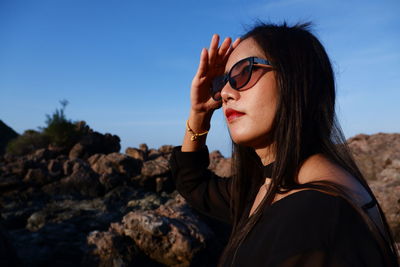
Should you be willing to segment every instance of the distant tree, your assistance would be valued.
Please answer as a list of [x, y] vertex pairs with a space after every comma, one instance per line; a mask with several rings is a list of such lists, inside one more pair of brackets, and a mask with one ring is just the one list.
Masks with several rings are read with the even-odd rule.
[[81, 133], [77, 130], [76, 123], [66, 118], [65, 113], [65, 109], [68, 104], [68, 100], [60, 100], [61, 108], [56, 110], [52, 115], [46, 115], [46, 127], [42, 129], [44, 135], [48, 136], [51, 144], [56, 146], [69, 148], [70, 147], [77, 142], [81, 135]]

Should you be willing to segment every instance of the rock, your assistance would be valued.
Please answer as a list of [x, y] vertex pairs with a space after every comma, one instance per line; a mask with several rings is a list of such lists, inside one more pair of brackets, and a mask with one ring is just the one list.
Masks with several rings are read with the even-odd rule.
[[92, 231], [87, 238], [88, 245], [94, 248], [85, 255], [84, 266], [128, 266], [125, 264], [129, 264], [133, 266], [134, 261], [140, 252], [139, 251], [132, 240], [124, 236], [118, 235], [111, 231], [110, 232], [106, 232]]
[[158, 150], [154, 149], [150, 149], [149, 151], [148, 149], [147, 160], [153, 160], [161, 156], [162, 156], [162, 152], [161, 154]]
[[141, 199], [143, 195], [143, 194], [142, 190], [135, 189], [131, 187], [127, 186], [118, 186], [109, 191], [103, 198], [103, 203], [107, 206], [107, 210], [112, 211], [119, 211], [122, 213], [126, 213], [126, 212], [129, 208], [128, 202], [131, 200], [136, 199]]
[[39, 162], [48, 160], [54, 157], [55, 156], [54, 152], [46, 148], [41, 148], [28, 155], [27, 158], [34, 161]]
[[375, 195], [383, 210], [387, 219], [389, 225], [394, 235], [395, 240], [400, 240], [400, 152], [400, 134], [392, 134], [378, 133], [380, 134], [369, 135], [361, 134], [351, 138], [348, 141], [349, 145], [357, 164], [367, 181]]
[[[135, 150], [142, 151], [144, 151], [143, 152], [145, 156], [144, 160], [154, 160], [160, 157], [164, 157], [165, 159], [169, 160], [170, 156], [174, 146], [170, 145], [164, 145], [162, 146], [158, 149], [148, 149], [147, 145], [145, 144], [141, 144], [139, 149], [135, 149]], [[134, 152], [134, 153], [138, 153], [137, 152]], [[141, 153], [142, 152], [138, 152], [139, 153]]]
[[158, 150], [160, 152], [165, 155], [166, 154], [170, 154], [172, 151], [174, 146], [170, 145], [165, 145], [161, 146]]
[[92, 249], [85, 257], [82, 266], [135, 266], [158, 267], [163, 267], [165, 266], [150, 259], [141, 251], [137, 247], [131, 238], [117, 234], [111, 229], [109, 232], [103, 232], [95, 231], [90, 234], [87, 239], [87, 243]]
[[142, 150], [146, 155], [148, 153], [149, 149], [147, 145], [147, 144], [144, 143], [139, 145], [139, 149]]
[[49, 175], [53, 177], [57, 177], [61, 175], [63, 172], [63, 167], [60, 161], [56, 159], [51, 159], [48, 164], [47, 167]]
[[75, 123], [76, 127], [76, 130], [81, 133], [83, 134], [87, 134], [90, 133], [91, 129], [90, 128], [86, 123], [85, 121], [79, 121]]
[[27, 159], [23, 157], [18, 157], [20, 158], [11, 158], [8, 163], [2, 168], [5, 174], [12, 174], [17, 175], [21, 177], [24, 177], [29, 169], [32, 168], [36, 168], [41, 166], [42, 165], [29, 159]]
[[86, 159], [93, 155], [98, 153], [103, 154], [107, 154], [115, 152], [119, 152], [120, 148], [120, 141], [119, 137], [115, 135], [107, 134], [103, 135], [97, 132], [93, 131], [89, 131], [89, 133], [83, 136], [79, 142], [73, 146], [69, 153], [69, 158], [72, 159], [79, 158]]
[[81, 262], [87, 249], [86, 245], [86, 236], [91, 232], [97, 230], [103, 231], [107, 229], [111, 222], [121, 220], [122, 216], [118, 211], [108, 212], [106, 207], [101, 198], [84, 200], [73, 200], [69, 199], [49, 202], [39, 211], [32, 213], [28, 220], [27, 230], [23, 229], [13, 231], [13, 241], [23, 262], [23, 266], [51, 266], [56, 263], [61, 266], [81, 266]]
[[367, 180], [376, 180], [379, 173], [389, 165], [391, 160], [400, 159], [400, 134], [393, 134], [377, 133], [379, 134], [369, 135], [361, 134], [351, 138], [347, 141], [358, 166]]
[[[213, 241], [215, 237], [211, 230], [194, 215], [181, 197], [178, 201], [170, 201], [156, 210], [152, 211], [137, 211], [131, 212], [125, 215], [121, 223], [113, 223], [109, 229], [108, 234], [104, 233], [103, 236], [114, 236], [118, 235], [128, 237], [132, 239], [138, 248], [152, 259], [167, 266], [190, 266], [195, 258], [198, 266], [211, 266], [216, 260], [216, 250], [219, 254], [221, 247], [218, 251]], [[112, 248], [116, 246], [114, 242], [109, 242], [108, 246]]]
[[123, 176], [116, 174], [103, 174], [99, 176], [99, 182], [104, 186], [105, 190], [105, 192], [107, 192], [118, 186], [120, 186], [126, 183], [127, 182], [127, 178]]
[[388, 223], [394, 235], [395, 240], [400, 240], [400, 177], [400, 160], [394, 160], [390, 165], [385, 168], [382, 172], [377, 175], [378, 179], [373, 181], [370, 181], [369, 184], [384, 212]]
[[72, 174], [74, 169], [85, 168], [84, 165], [88, 165], [87, 164], [84, 160], [78, 159], [74, 159], [72, 160], [66, 160], [63, 165], [63, 175], [68, 176]]
[[89, 158], [88, 161], [93, 171], [100, 175], [99, 182], [105, 187], [106, 191], [108, 191], [120, 185], [122, 185], [128, 181], [130, 177], [139, 174], [141, 168], [142, 162], [129, 156], [118, 153], [112, 153], [107, 155], [97, 154], [94, 155]]
[[142, 163], [138, 160], [123, 154], [117, 153], [112, 153], [107, 155], [97, 154], [94, 155], [89, 158], [88, 161], [93, 171], [99, 174], [119, 174], [126, 177], [131, 177], [139, 174], [142, 167]]
[[141, 174], [134, 177], [132, 177], [131, 181], [134, 185], [145, 188], [145, 189], [150, 191], [159, 192], [164, 191], [168, 193], [172, 192], [175, 188], [174, 184], [171, 179], [170, 174], [171, 176], [169, 162], [166, 158], [162, 157], [164, 156], [160, 156], [153, 160], [145, 161], [141, 170]]
[[28, 219], [26, 228], [31, 231], [36, 231], [43, 227], [45, 225], [46, 221], [46, 214], [43, 212], [39, 211], [32, 214]]
[[104, 194], [104, 190], [103, 186], [99, 183], [98, 175], [92, 171], [87, 163], [77, 161], [73, 164], [72, 169], [72, 174], [60, 180], [47, 185], [43, 187], [43, 191], [50, 195], [56, 195], [60, 194], [67, 195], [77, 195], [89, 197], [96, 197], [100, 196]]
[[210, 162], [209, 169], [215, 173], [217, 175], [221, 177], [231, 177], [231, 158], [224, 158], [222, 154], [218, 151], [214, 151], [209, 154]]
[[52, 180], [51, 179], [47, 174], [47, 173], [44, 169], [40, 168], [37, 168], [33, 169], [29, 169], [23, 180], [25, 183], [29, 183], [33, 185], [36, 185], [41, 186], [46, 184], [50, 182]]
[[175, 185], [172, 180], [171, 177], [157, 177], [155, 180], [155, 192], [159, 193], [163, 192], [170, 193], [174, 191], [175, 189]]
[[162, 157], [159, 157], [154, 160], [150, 160], [143, 163], [143, 166], [141, 172], [142, 175], [150, 177], [159, 176], [163, 176], [170, 172], [170, 169], [168, 160]]
[[129, 201], [127, 204], [128, 207], [135, 207], [136, 209], [145, 210], [150, 210], [158, 208], [163, 202], [163, 200], [156, 194], [146, 194], [145, 196], [139, 199], [134, 199]]
[[0, 177], [0, 193], [8, 192], [14, 190], [15, 190], [22, 186], [23, 184], [20, 177], [19, 176], [11, 175], [13, 176], [4, 177]]
[[69, 157], [70, 159], [74, 159], [82, 157], [85, 153], [85, 146], [83, 144], [79, 143], [76, 143], [71, 149], [69, 153]]
[[18, 133], [14, 131], [11, 127], [7, 126], [1, 119], [0, 122], [0, 155], [2, 155], [4, 153], [8, 143], [12, 140], [18, 137], [19, 135]]
[[134, 148], [129, 147], [125, 150], [125, 154], [126, 154], [131, 157], [137, 160], [144, 161], [148, 158], [147, 157], [146, 153], [142, 150]]

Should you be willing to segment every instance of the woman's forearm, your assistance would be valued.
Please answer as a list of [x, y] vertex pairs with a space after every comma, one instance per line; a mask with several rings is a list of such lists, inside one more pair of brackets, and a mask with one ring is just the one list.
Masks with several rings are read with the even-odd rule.
[[[189, 117], [187, 124], [188, 124], [190, 128], [193, 132], [198, 134], [203, 133], [210, 130], [210, 122], [212, 115], [213, 111], [207, 112], [199, 112], [191, 111]], [[206, 142], [207, 134], [206, 134], [193, 138], [193, 134], [188, 130], [186, 125], [185, 133], [182, 145], [181, 152], [190, 152], [199, 150], [205, 146]]]

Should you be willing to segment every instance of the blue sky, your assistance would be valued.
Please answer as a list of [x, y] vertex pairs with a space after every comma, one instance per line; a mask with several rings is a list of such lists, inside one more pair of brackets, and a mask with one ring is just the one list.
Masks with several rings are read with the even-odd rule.
[[[66, 111], [67, 117], [73, 120], [84, 120], [98, 132], [116, 134], [121, 137], [122, 152], [127, 146], [136, 147], [143, 142], [155, 148], [165, 144], [179, 145], [182, 139], [189, 110], [189, 92], [191, 80], [195, 72], [201, 48], [208, 46], [211, 35], [217, 33], [224, 37], [238, 37], [258, 19], [278, 23], [285, 20], [291, 23], [301, 21], [314, 21], [314, 31], [325, 46], [334, 66], [338, 90], [338, 115], [347, 138], [359, 133], [400, 132], [400, 17], [400, 0], [366, 0], [288, 0], [248, 1], [244, 0], [204, 1], [189, 0], [176, 1], [32, 0], [0, 0], [0, 119], [20, 133], [27, 129], [34, 129], [45, 124], [45, 114], [51, 114], [59, 105], [60, 100], [65, 99], [69, 101]], [[218, 110], [214, 116], [208, 142], [210, 150], [218, 149], [226, 156], [230, 156], [230, 140], [222, 114]]]

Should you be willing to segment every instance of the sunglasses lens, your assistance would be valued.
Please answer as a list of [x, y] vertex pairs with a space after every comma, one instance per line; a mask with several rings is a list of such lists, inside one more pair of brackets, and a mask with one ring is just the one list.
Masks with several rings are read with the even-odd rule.
[[251, 74], [251, 64], [248, 59], [237, 63], [232, 69], [230, 73], [230, 85], [235, 89], [239, 89], [246, 85], [248, 82], [250, 78]]
[[244, 87], [249, 81], [251, 77], [253, 68], [251, 58], [247, 58], [238, 62], [233, 66], [228, 75], [217, 76], [212, 82], [211, 91], [211, 95], [213, 99], [217, 101], [221, 99], [221, 91], [229, 79], [229, 83], [232, 88], [238, 90]]
[[211, 91], [211, 95], [215, 101], [216, 99], [217, 101], [221, 99], [221, 91], [224, 86], [225, 86], [226, 82], [225, 76], [216, 76], [212, 82]]

